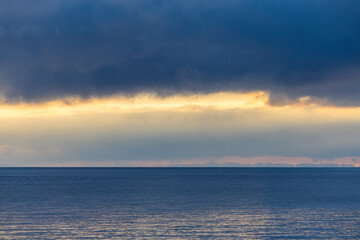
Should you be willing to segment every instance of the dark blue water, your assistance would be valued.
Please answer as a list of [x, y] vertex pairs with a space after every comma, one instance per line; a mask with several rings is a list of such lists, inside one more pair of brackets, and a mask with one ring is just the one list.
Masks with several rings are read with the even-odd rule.
[[360, 169], [352, 168], [0, 168], [0, 239], [170, 239], [291, 239], [360, 239]]

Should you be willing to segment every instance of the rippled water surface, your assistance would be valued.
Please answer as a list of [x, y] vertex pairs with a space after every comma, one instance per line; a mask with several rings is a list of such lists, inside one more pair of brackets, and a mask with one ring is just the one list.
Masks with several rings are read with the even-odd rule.
[[0, 239], [130, 239], [134, 238], [147, 239], [276, 239], [360, 239], [360, 170], [355, 168], [202, 168], [0, 168]]

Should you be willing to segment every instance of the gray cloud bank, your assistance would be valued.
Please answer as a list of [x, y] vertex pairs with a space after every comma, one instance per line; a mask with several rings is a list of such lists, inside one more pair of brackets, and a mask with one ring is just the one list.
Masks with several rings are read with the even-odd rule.
[[150, 90], [165, 94], [183, 92], [209, 92], [223, 90], [264, 90], [272, 92], [273, 103], [281, 102], [285, 98], [294, 98], [306, 95], [321, 98], [327, 98], [339, 104], [359, 105], [360, 98], [360, 2], [355, 0], [320, 0], [316, 1], [298, 0], [246, 0], [240, 1], [226, 0], [222, 1], [180, 0], [165, 1], [157, 0], [144, 1], [140, 0], [125, 1], [121, 0], [70, 0], [19, 0], [15, 1], [0, 1], [0, 93], [9, 101], [23, 100], [36, 101], [74, 95], [83, 97], [108, 95], [119, 93], [126, 94]]

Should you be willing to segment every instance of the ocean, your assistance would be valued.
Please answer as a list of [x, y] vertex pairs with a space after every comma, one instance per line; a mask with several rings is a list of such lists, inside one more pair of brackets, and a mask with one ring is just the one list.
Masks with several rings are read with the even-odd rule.
[[354, 168], [0, 168], [0, 239], [360, 239], [360, 169]]

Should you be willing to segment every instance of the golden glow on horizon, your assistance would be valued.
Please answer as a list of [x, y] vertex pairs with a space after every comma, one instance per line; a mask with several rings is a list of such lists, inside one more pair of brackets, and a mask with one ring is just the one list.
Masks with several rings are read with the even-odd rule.
[[167, 97], [160, 97], [154, 94], [146, 93], [139, 94], [131, 97], [119, 96], [104, 98], [93, 98], [84, 100], [77, 98], [69, 98], [56, 100], [40, 103], [26, 103], [0, 104], [0, 118], [31, 118], [38, 117], [43, 118], [61, 116], [91, 115], [95, 116], [103, 114], [120, 114], [124, 115], [140, 113], [147, 114], [163, 112], [174, 113], [183, 113], [227, 111], [233, 111], [235, 115], [241, 112], [246, 112], [253, 111], [251, 114], [258, 117], [264, 118], [264, 121], [289, 121], [289, 120], [306, 122], [319, 121], [335, 122], [342, 121], [360, 121], [360, 107], [343, 107], [327, 105], [323, 105], [314, 101], [309, 97], [305, 96], [298, 99], [290, 104], [285, 105], [275, 106], [269, 104], [269, 96], [268, 92], [258, 91], [256, 92], [222, 92], [207, 94], [179, 95], [175, 95]]
[[217, 110], [223, 110], [237, 108], [251, 108], [264, 107], [267, 103], [269, 97], [267, 93], [263, 92], [236, 93], [226, 92], [217, 92], [219, 93], [206, 94], [184, 95], [175, 95], [167, 97], [160, 97], [153, 94], [139, 94], [133, 97], [128, 97], [120, 96], [105, 98], [94, 98], [86, 100], [82, 100], [78, 98], [69, 98], [36, 104], [23, 103], [15, 104], [4, 104], [0, 105], [0, 117], [27, 117], [38, 116], [61, 115], [69, 115], [85, 113], [95, 113], [118, 112], [124, 113], [158, 111], [197, 111], [202, 109], [211, 108]]
[[[179, 144], [179, 149], [184, 145], [190, 151], [198, 151], [191, 146], [204, 145], [202, 154], [207, 156], [207, 139], [216, 140], [217, 144], [209, 143], [209, 148], [228, 149], [233, 153], [238, 148], [237, 143], [246, 145], [244, 149], [258, 148], [260, 155], [267, 151], [263, 144], [271, 145], [271, 154], [281, 154], [287, 142], [295, 145], [294, 149], [300, 149], [306, 153], [320, 150], [325, 152], [330, 149], [357, 149], [360, 142], [358, 134], [360, 127], [360, 107], [345, 107], [326, 105], [307, 97], [303, 97], [283, 105], [270, 105], [269, 94], [265, 92], [249, 92], [245, 93], [227, 92], [220, 92], [212, 94], [180, 95], [161, 97], [151, 94], [141, 94], [131, 97], [117, 96], [105, 98], [95, 98], [84, 100], [76, 98], [70, 98], [39, 103], [0, 104], [0, 159], [4, 159], [1, 164], [24, 166], [56, 166], [57, 159], [60, 167], [67, 163], [88, 166], [86, 151], [93, 149], [99, 155], [94, 166], [123, 166], [127, 164], [134, 166], [168, 166], [172, 164], [189, 165], [193, 163], [242, 164], [270, 163], [275, 164], [303, 164], [318, 163], [329, 164], [333, 163], [360, 166], [360, 158], [343, 158], [336, 160], [332, 159], [315, 162], [309, 158], [256, 157], [244, 158], [239, 157], [215, 159], [186, 159], [178, 162], [174, 160], [155, 162], [141, 161], [125, 161], [135, 153], [145, 151], [162, 156], [163, 148], [153, 150], [153, 144], [159, 144], [163, 141]], [[190, 148], [186, 141], [193, 141]], [[107, 154], [113, 150], [110, 158]], [[26, 164], [29, 158], [32, 164]], [[117, 152], [118, 148], [123, 150]], [[253, 144], [253, 139], [257, 139]]]

